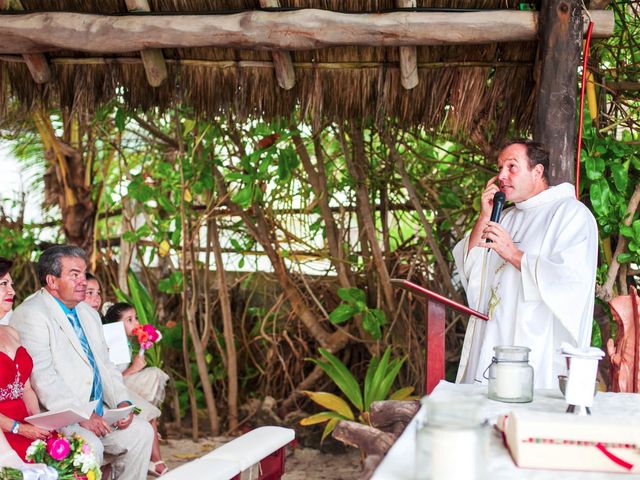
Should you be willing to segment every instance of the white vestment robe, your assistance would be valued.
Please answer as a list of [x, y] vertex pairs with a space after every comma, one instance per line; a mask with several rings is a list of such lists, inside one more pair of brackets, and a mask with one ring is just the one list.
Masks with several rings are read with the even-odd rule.
[[471, 316], [466, 333], [456, 382], [469, 383], [487, 383], [485, 371], [492, 361], [494, 346], [503, 345], [527, 346], [531, 349], [529, 360], [534, 369], [534, 384], [536, 388], [557, 388], [557, 375], [566, 373], [566, 362], [558, 353], [561, 342], [567, 342], [578, 347], [588, 347], [591, 340], [598, 241], [597, 224], [592, 214], [575, 196], [574, 186], [567, 182], [547, 189], [539, 194], [504, 211], [500, 223], [510, 234], [517, 248], [523, 252], [520, 271], [493, 251], [482, 247], [474, 247], [467, 253], [469, 240], [468, 236], [455, 246], [453, 253], [467, 297], [469, 306], [490, 316], [488, 322]]

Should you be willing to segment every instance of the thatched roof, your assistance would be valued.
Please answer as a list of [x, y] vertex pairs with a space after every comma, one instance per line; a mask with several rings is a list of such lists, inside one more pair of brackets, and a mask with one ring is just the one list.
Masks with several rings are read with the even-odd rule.
[[[343, 47], [291, 52], [296, 84], [290, 91], [277, 85], [270, 52], [213, 48], [168, 49], [163, 50], [169, 73], [167, 81], [157, 88], [150, 88], [138, 54], [103, 54], [99, 56], [73, 51], [59, 51], [46, 54], [53, 73], [52, 81], [41, 85], [35, 83], [20, 56], [0, 56], [0, 106], [9, 97], [17, 98], [27, 109], [40, 102], [69, 109], [94, 109], [120, 95], [131, 109], [165, 109], [179, 102], [203, 116], [231, 113], [241, 118], [252, 116], [271, 118], [290, 115], [297, 110], [315, 122], [360, 119], [379, 122], [391, 116], [402, 126], [421, 125], [429, 128], [441, 126], [445, 120], [452, 131], [501, 138], [510, 127], [528, 128], [531, 123], [535, 92], [533, 68], [537, 46], [534, 41], [471, 46], [422, 46], [417, 49], [419, 84], [411, 90], [404, 89], [400, 83], [398, 47]], [[259, 8], [259, 0], [148, 0], [152, 12], [216, 13]], [[66, 11], [105, 14], [125, 14], [127, 10], [124, 0], [21, 0], [26, 11]], [[280, 0], [283, 8], [313, 8], [349, 12], [381, 12], [395, 9], [395, 0]], [[417, 7], [427, 8], [514, 9], [519, 0], [460, 0], [456, 1], [418, 0]]]

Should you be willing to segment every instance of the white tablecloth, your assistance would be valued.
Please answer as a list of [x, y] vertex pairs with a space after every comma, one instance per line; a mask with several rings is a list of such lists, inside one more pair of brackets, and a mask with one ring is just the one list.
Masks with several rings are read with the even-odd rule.
[[[459, 401], [463, 398], [480, 398], [482, 415], [493, 425], [498, 415], [506, 414], [514, 410], [525, 410], [547, 412], [566, 412], [567, 405], [559, 390], [535, 390], [533, 403], [515, 404], [492, 401], [487, 398], [487, 387], [483, 385], [455, 384], [441, 381], [431, 395], [438, 400], [454, 400]], [[513, 462], [498, 433], [493, 430], [490, 435], [490, 452], [487, 468], [487, 478], [493, 480], [518, 480], [522, 479], [543, 480], [594, 480], [629, 479], [640, 480], [640, 475], [546, 470], [520, 469]], [[415, 480], [415, 451], [417, 419], [425, 413], [421, 410], [411, 422], [389, 451], [374, 473], [372, 480]], [[593, 416], [632, 417], [640, 418], [640, 394], [608, 393], [599, 392], [596, 396], [591, 411]]]

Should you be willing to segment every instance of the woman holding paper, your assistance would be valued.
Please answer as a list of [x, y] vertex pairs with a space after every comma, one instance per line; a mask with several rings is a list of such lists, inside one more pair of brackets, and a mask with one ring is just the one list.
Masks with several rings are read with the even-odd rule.
[[[40, 412], [37, 396], [31, 387], [29, 379], [33, 365], [31, 357], [25, 348], [21, 346], [18, 334], [12, 327], [0, 325], [0, 427], [8, 442], [21, 458], [25, 459], [26, 449], [35, 439], [45, 439], [50, 435], [49, 431], [23, 422], [26, 417]], [[11, 304], [15, 293], [9, 270], [13, 262], [0, 257], [0, 298], [3, 303]], [[5, 300], [11, 298], [11, 303]]]

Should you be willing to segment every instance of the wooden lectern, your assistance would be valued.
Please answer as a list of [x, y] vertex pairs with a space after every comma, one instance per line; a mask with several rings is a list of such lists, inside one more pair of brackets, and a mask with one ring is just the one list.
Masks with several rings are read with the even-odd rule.
[[489, 320], [488, 316], [466, 306], [451, 300], [439, 294], [407, 280], [397, 279], [392, 279], [391, 284], [395, 287], [402, 288], [412, 293], [427, 299], [426, 305], [427, 311], [425, 316], [426, 320], [426, 367], [425, 394], [430, 394], [440, 380], [445, 378], [445, 305], [459, 312], [469, 314], [486, 321]]

